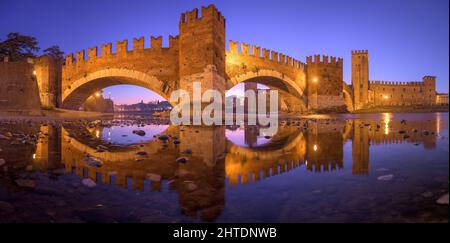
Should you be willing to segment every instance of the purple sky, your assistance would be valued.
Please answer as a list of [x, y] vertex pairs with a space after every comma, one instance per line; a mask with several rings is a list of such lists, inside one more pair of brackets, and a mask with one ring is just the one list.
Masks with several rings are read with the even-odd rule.
[[[370, 80], [419, 81], [423, 75], [437, 75], [437, 92], [448, 92], [449, 68], [449, 0], [441, 0], [289, 0], [282, 1], [268, 0], [213, 1], [179, 0], [149, 1], [81, 0], [1, 0], [2, 20], [0, 24], [0, 38], [2, 39], [10, 32], [18, 32], [37, 37], [42, 48], [57, 44], [67, 53], [73, 52], [104, 43], [144, 36], [149, 47], [149, 35], [163, 35], [163, 46], [168, 44], [168, 36], [178, 34], [179, 13], [213, 2], [227, 19], [227, 39], [242, 41], [278, 51], [304, 61], [306, 56], [316, 54], [344, 57], [344, 81], [350, 83], [350, 51], [354, 49], [368, 49], [370, 57]], [[155, 94], [141, 88], [126, 86], [116, 86], [105, 89], [105, 95], [110, 92], [116, 103], [134, 103], [142, 99], [146, 101], [155, 99]]]

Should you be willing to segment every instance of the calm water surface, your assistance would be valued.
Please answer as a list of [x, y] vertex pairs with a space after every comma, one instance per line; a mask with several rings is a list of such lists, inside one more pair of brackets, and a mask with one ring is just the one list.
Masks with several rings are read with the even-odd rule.
[[[178, 127], [161, 120], [118, 118], [113, 120], [89, 122], [68, 122], [0, 121], [0, 156], [5, 162], [0, 167], [0, 222], [308, 222], [448, 222], [448, 206], [438, 205], [435, 201], [448, 192], [449, 178], [449, 150], [448, 113], [400, 114], [379, 114], [321, 116], [316, 119], [292, 119], [281, 122], [278, 133], [270, 137], [260, 135], [258, 126]], [[145, 134], [135, 134], [134, 130], [143, 130]]]

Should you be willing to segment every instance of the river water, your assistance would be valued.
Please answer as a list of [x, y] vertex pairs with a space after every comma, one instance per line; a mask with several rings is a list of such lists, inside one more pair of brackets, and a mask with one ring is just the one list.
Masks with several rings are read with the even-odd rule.
[[[221, 126], [211, 127], [189, 126], [174, 126], [165, 121], [142, 117], [117, 117], [111, 120], [95, 121], [58, 121], [0, 120], [0, 222], [448, 222], [449, 207], [435, 202], [449, 191], [449, 146], [448, 113], [395, 114], [383, 113], [354, 115], [323, 115], [315, 118], [283, 120], [276, 134], [270, 137], [261, 135], [259, 126]], [[139, 135], [132, 132], [141, 129]]]

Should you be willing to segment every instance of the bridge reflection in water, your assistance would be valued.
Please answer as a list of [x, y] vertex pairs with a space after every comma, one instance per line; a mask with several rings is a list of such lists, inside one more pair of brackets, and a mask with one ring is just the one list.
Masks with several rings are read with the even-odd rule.
[[[99, 145], [105, 145], [101, 128], [67, 125], [63, 126], [49, 125], [40, 127], [39, 137], [33, 157], [33, 168], [39, 170], [49, 170], [64, 167], [67, 172], [82, 177], [88, 177], [100, 184], [114, 185], [128, 189], [159, 191], [163, 190], [162, 184], [166, 182], [169, 186], [169, 190], [177, 192], [181, 209], [187, 215], [195, 216], [198, 211], [202, 220], [212, 221], [220, 215], [225, 205], [225, 189], [256, 182], [266, 178], [282, 174], [301, 167], [313, 173], [338, 171], [344, 169], [344, 148], [346, 143], [351, 143], [351, 170], [353, 175], [368, 175], [370, 166], [370, 147], [390, 143], [409, 143], [429, 149], [436, 147], [436, 135], [439, 131], [440, 119], [403, 122], [391, 119], [389, 114], [385, 114], [383, 120], [340, 120], [336, 119], [318, 120], [294, 120], [281, 123], [277, 134], [272, 137], [262, 137], [257, 126], [235, 127], [206, 127], [170, 126], [160, 135], [168, 135], [168, 140], [164, 141], [156, 137], [147, 142], [125, 145], [106, 143], [107, 151], [98, 151]], [[86, 154], [102, 162], [100, 167], [91, 166], [86, 163]], [[227, 138], [226, 133], [232, 133], [236, 137], [240, 137], [240, 143]], [[176, 160], [180, 157], [187, 157], [187, 162], [179, 164]]]

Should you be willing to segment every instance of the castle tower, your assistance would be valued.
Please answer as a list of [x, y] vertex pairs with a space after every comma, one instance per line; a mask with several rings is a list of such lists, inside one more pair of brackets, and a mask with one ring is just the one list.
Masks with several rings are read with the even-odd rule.
[[57, 107], [60, 102], [59, 91], [61, 87], [61, 82], [62, 62], [50, 56], [42, 56], [35, 59], [34, 72], [38, 85], [41, 104], [41, 108], [52, 108]]
[[182, 14], [179, 25], [179, 60], [180, 88], [192, 93], [192, 86], [194, 81], [201, 81], [202, 85], [202, 90], [213, 89], [220, 91], [224, 94], [225, 88], [225, 19], [213, 4], [208, 6], [201, 8], [201, 17], [197, 9]]
[[428, 105], [435, 105], [436, 101], [436, 77], [434, 76], [424, 76], [422, 79], [424, 83], [425, 87], [424, 94], [424, 100], [423, 102]]
[[354, 93], [354, 106], [356, 110], [366, 107], [368, 104], [369, 94], [368, 96], [369, 84], [369, 65], [368, 50], [359, 50], [357, 51], [352, 51], [352, 55], [351, 59], [352, 65], [352, 85]]
[[341, 107], [345, 106], [343, 94], [343, 59], [334, 57], [315, 55], [306, 57], [307, 69], [307, 84], [308, 106], [308, 110], [317, 110]]

